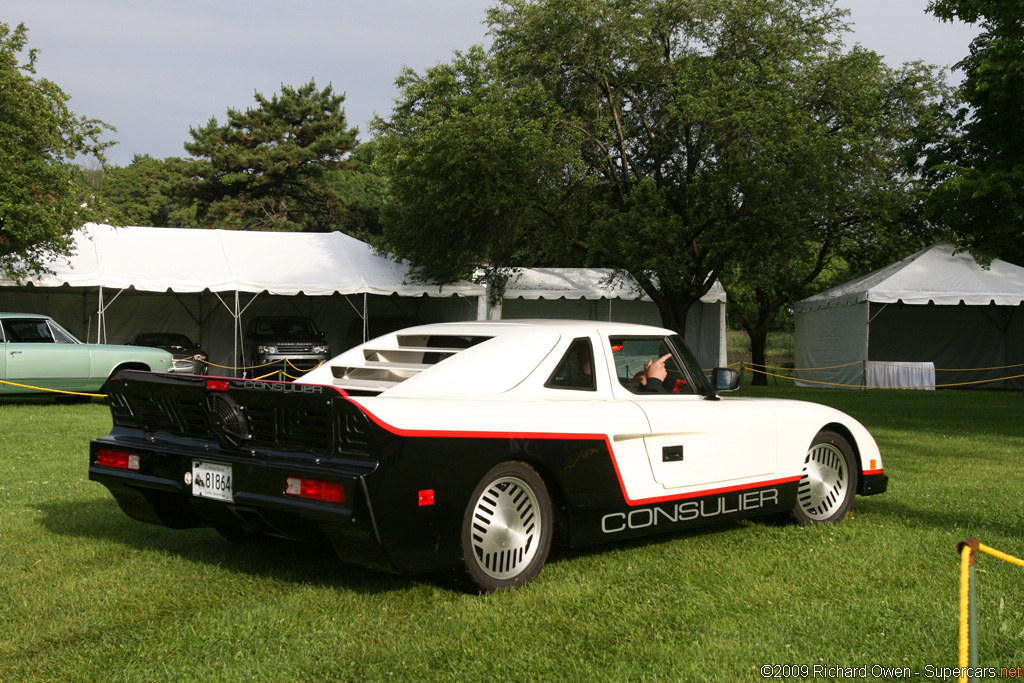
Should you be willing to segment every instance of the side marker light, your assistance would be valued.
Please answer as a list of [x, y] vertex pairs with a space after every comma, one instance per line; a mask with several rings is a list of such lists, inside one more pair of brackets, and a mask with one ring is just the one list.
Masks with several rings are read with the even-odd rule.
[[420, 490], [418, 493], [418, 503], [420, 507], [434, 505], [435, 501], [435, 493], [433, 489], [428, 490]]

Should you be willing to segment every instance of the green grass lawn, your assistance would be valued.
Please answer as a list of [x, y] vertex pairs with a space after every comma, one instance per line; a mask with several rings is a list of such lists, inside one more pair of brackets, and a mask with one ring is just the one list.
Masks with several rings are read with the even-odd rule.
[[[104, 405], [0, 402], [0, 681], [541, 681], [759, 681], [762, 664], [907, 667], [924, 679], [929, 667], [953, 667], [957, 664], [958, 541], [973, 536], [999, 550], [1024, 558], [1021, 458], [1024, 454], [1024, 398], [1020, 393], [814, 390], [771, 387], [741, 390], [740, 394], [800, 398], [834, 405], [860, 419], [877, 437], [891, 480], [888, 494], [858, 500], [845, 523], [826, 527], [799, 527], [747, 521], [578, 552], [556, 550], [538, 580], [524, 590], [485, 596], [465, 595], [430, 577], [405, 578], [344, 566], [327, 549], [275, 541], [231, 545], [209, 529], [177, 531], [128, 520], [102, 486], [86, 480], [88, 440], [109, 431], [110, 419]], [[1024, 665], [1024, 570], [983, 554], [979, 559], [980, 659], [984, 666]]]

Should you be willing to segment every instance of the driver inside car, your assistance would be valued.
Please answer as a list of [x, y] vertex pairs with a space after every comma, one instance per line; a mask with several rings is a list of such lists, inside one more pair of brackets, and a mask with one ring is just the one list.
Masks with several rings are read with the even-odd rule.
[[669, 353], [660, 357], [656, 360], [650, 358], [644, 369], [636, 374], [633, 378], [623, 385], [632, 393], [673, 393], [673, 387], [666, 382], [668, 375], [666, 364], [673, 354]]

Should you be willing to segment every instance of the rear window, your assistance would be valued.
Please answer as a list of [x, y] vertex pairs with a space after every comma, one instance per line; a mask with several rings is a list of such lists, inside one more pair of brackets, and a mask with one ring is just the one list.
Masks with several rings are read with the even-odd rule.
[[571, 344], [554, 372], [545, 384], [546, 388], [592, 391], [596, 391], [596, 384], [592, 364], [593, 352], [590, 338], [577, 338]]

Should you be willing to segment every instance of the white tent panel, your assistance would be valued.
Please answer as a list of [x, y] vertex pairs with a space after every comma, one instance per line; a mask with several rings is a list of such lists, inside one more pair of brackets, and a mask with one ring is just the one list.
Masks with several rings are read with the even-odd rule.
[[[795, 346], [794, 364], [797, 369], [797, 377], [806, 380], [796, 382], [800, 386], [822, 386], [827, 385], [850, 386], [862, 386], [864, 370], [863, 360], [867, 351], [868, 313], [869, 304], [864, 300], [841, 308], [822, 308], [817, 310], [813, 316], [797, 314], [795, 318], [794, 342]], [[803, 372], [812, 367], [814, 372]]]
[[934, 363], [937, 385], [975, 386], [981, 388], [1024, 388], [1020, 378], [994, 382], [983, 381], [1024, 374], [1024, 268], [997, 259], [984, 269], [968, 253], [956, 253], [952, 244], [938, 243], [886, 268], [796, 303], [796, 375], [801, 386], [814, 386], [819, 383], [862, 387], [867, 363]]
[[1016, 306], [1024, 302], [1024, 268], [995, 259], [987, 269], [978, 265], [970, 254], [964, 252], [956, 254], [953, 244], [938, 243], [901, 261], [857, 279], [808, 298], [796, 304], [797, 313], [815, 310], [825, 307], [841, 307], [864, 301], [875, 303], [889, 303], [951, 305], [985, 305]]
[[[533, 268], [520, 270], [511, 275], [505, 287], [505, 297], [509, 299], [554, 299], [563, 297], [573, 299], [632, 299], [650, 301], [649, 297], [626, 276], [618, 275], [611, 269], [597, 268]], [[715, 281], [707, 294], [701, 298], [701, 303], [725, 303], [726, 293], [720, 282]]]
[[[53, 273], [27, 279], [35, 287], [61, 286], [124, 289], [131, 287], [139, 291], [210, 292], [264, 292], [283, 295], [305, 294], [316, 295], [364, 293], [411, 296], [479, 296], [484, 287], [467, 281], [440, 287], [413, 281], [410, 264], [376, 252], [370, 246], [343, 233], [288, 233], [136, 227], [116, 228], [108, 225], [88, 224], [75, 235], [73, 256], [51, 263]], [[0, 286], [9, 286], [15, 283], [0, 281]]]
[[[369, 245], [342, 233], [285, 233], [112, 226], [87, 223], [75, 236], [74, 255], [48, 264], [53, 273], [32, 277], [24, 285], [0, 279], [0, 310], [48, 313], [84, 340], [125, 343], [140, 332], [176, 331], [190, 336], [207, 350], [215, 364], [238, 367], [244, 320], [260, 315], [297, 314], [310, 316], [322, 326], [333, 349], [342, 350], [361, 340], [364, 316], [378, 322], [422, 322], [474, 319], [485, 290], [482, 284], [462, 282], [441, 286], [417, 282], [408, 263], [374, 251]], [[640, 291], [603, 269], [531, 269], [518, 272], [506, 290], [506, 317], [555, 317], [622, 320], [661, 325], [656, 307]], [[725, 365], [724, 291], [718, 283], [689, 314], [686, 337], [703, 365]]]

